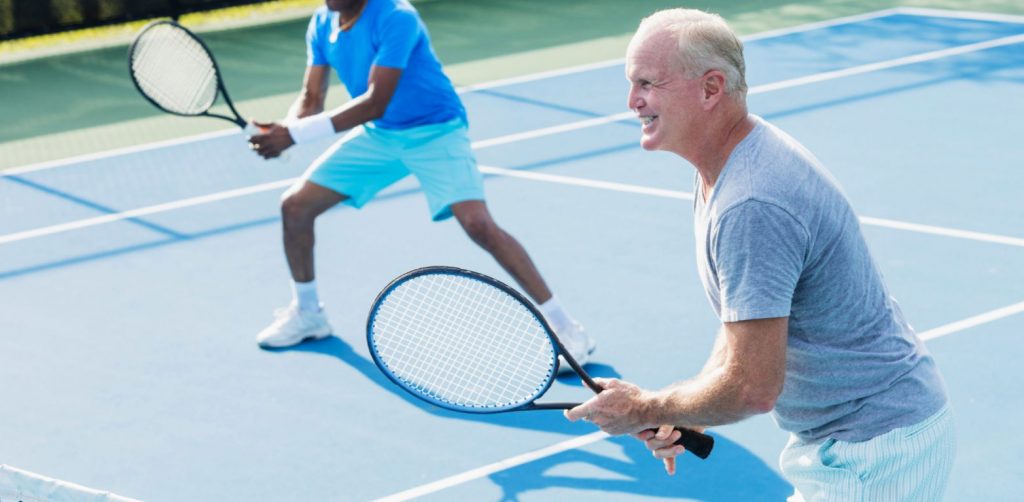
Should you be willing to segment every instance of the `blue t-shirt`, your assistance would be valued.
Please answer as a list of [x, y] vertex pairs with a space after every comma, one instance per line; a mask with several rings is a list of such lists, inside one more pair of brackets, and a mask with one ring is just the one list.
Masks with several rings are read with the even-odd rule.
[[938, 411], [947, 402], [944, 386], [934, 361], [902, 314], [871, 257], [856, 214], [835, 180], [800, 143], [756, 116], [756, 127], [736, 146], [705, 203], [698, 175], [694, 210], [698, 270], [708, 298], [722, 322], [789, 317], [785, 382], [772, 414], [779, 426], [807, 441], [829, 438], [860, 442], [897, 428], [917, 423]]
[[372, 66], [403, 69], [399, 83], [383, 116], [373, 123], [378, 127], [389, 129], [402, 129], [423, 125], [441, 123], [460, 117], [466, 120], [465, 110], [449, 78], [443, 73], [441, 64], [433, 50], [427, 30], [415, 9], [407, 0], [368, 0], [360, 16], [349, 30], [341, 31], [339, 27], [339, 14], [321, 6], [314, 14], [307, 29], [308, 65], [329, 65], [337, 72], [349, 95], [354, 97], [364, 94], [368, 88], [368, 80]]

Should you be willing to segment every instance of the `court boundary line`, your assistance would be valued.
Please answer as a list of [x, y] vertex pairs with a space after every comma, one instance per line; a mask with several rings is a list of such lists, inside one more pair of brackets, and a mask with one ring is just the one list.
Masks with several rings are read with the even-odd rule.
[[[147, 143], [36, 163], [0, 171], [0, 178], [9, 175], [15, 175], [61, 167], [68, 167], [81, 163], [156, 149], [229, 136], [238, 133], [237, 129], [230, 128], [221, 130]], [[801, 24], [790, 27], [770, 30], [740, 37], [744, 42], [778, 37], [798, 33], [885, 17], [902, 13], [903, 8], [896, 7], [828, 20]], [[460, 94], [477, 90], [497, 87], [579, 73], [623, 63], [625, 58], [617, 58], [611, 60], [574, 66], [568, 68], [545, 71], [478, 84], [461, 87], [457, 89]], [[631, 114], [630, 111], [618, 115]], [[937, 11], [941, 12], [956, 12], [954, 11]], [[922, 13], [928, 9], [921, 9]], [[1024, 19], [1017, 22], [1024, 23]]]
[[[900, 58], [790, 79], [751, 87], [748, 91], [750, 95], [893, 68], [1023, 42], [1024, 35], [1016, 35], [908, 56]], [[62, 167], [70, 167], [87, 162], [224, 137], [240, 133], [236, 128], [216, 131], [60, 159], [0, 171], [0, 178]], [[819, 22], [796, 26], [789, 29], [773, 30], [743, 38], [745, 40], [756, 40], [786, 35], [818, 28], [846, 24], [904, 13], [926, 17], [942, 17], [959, 18], [954, 14], [960, 11], [949, 11], [909, 8], [894, 8], [843, 18], [842, 22]], [[529, 131], [474, 142], [475, 148], [484, 148], [512, 142], [626, 120], [635, 115], [631, 110], [615, 114]], [[564, 70], [556, 70], [496, 81], [494, 87], [501, 81], [505, 85], [581, 72], [607, 65], [622, 64], [622, 59], [608, 62], [577, 66]], [[1024, 25], [1024, 16], [1017, 17], [1006, 15], [991, 20], [1008, 21]], [[485, 84], [481, 84], [477, 89], [482, 89]], [[982, 20], [982, 12], [977, 17]]]
[[[579, 448], [612, 437], [603, 431], [598, 431], [505, 459], [399, 492], [375, 499], [374, 502], [402, 502], [434, 493], [475, 480], [515, 467], [573, 449]], [[996, 309], [918, 333], [919, 337], [924, 341], [931, 340], [956, 333], [1019, 314], [1024, 313], [1024, 301]]]
[[[295, 177], [227, 191], [218, 192], [170, 202], [43, 227], [8, 234], [0, 235], [0, 245], [89, 227], [157, 213], [255, 194], [288, 186], [302, 177]], [[651, 196], [684, 200], [693, 200], [693, 193], [622, 183], [490, 166], [479, 165], [480, 172], [495, 176], [522, 179]], [[866, 216], [857, 216], [861, 224], [924, 234], [1019, 247], [1024, 247], [1024, 238], [909, 222]]]

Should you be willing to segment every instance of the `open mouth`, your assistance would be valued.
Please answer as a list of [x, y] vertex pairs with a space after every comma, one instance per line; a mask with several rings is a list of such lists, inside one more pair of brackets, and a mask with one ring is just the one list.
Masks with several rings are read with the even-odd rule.
[[644, 126], [648, 126], [656, 120], [658, 116], [656, 115], [648, 115], [646, 116], [641, 116], [639, 117], [641, 122]]

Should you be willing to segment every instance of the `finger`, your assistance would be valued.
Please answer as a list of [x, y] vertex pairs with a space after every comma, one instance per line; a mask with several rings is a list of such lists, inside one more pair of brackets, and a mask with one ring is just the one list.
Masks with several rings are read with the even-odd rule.
[[677, 445], [671, 445], [666, 447], [654, 449], [651, 453], [657, 458], [665, 459], [674, 457], [680, 455], [686, 451], [684, 447]]
[[660, 440], [666, 440], [675, 430], [674, 426], [668, 424], [659, 426], [654, 437]]
[[570, 421], [574, 422], [581, 419], [585, 419], [589, 416], [590, 412], [588, 407], [584, 404], [568, 410], [564, 412], [565, 417]]
[[657, 450], [662, 449], [671, 448], [675, 446], [675, 441], [669, 439], [663, 440], [659, 440], [655, 438], [646, 441], [646, 447], [651, 450]]
[[646, 429], [632, 434], [632, 437], [641, 441], [646, 442], [650, 439], [654, 438], [654, 436], [656, 431], [653, 429]]
[[675, 457], [670, 457], [672, 458], [667, 458], [663, 460], [666, 472], [670, 476], [675, 474], [676, 470], [676, 461]]

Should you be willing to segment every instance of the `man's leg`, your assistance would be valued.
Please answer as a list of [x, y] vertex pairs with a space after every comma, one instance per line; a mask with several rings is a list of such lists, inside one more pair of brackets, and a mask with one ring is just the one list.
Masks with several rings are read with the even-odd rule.
[[470, 238], [477, 244], [492, 255], [496, 260], [539, 306], [551, 299], [552, 294], [526, 251], [516, 239], [498, 226], [493, 220], [484, 202], [479, 200], [458, 202], [451, 206], [452, 213]]
[[[549, 289], [536, 267], [523, 247], [516, 239], [499, 227], [493, 220], [484, 202], [479, 199], [455, 203], [450, 206], [452, 213], [470, 238], [481, 247], [490, 253], [537, 304], [552, 328], [579, 364], [586, 364], [590, 355], [596, 347], [596, 343], [586, 333], [582, 326], [569, 316]], [[566, 363], [560, 366], [561, 372], [572, 371]]]
[[332, 330], [321, 308], [316, 289], [313, 252], [315, 241], [314, 226], [316, 217], [348, 197], [310, 181], [305, 181], [295, 185], [284, 194], [281, 205], [283, 240], [286, 257], [293, 281], [293, 301], [291, 305], [278, 311], [274, 322], [258, 334], [257, 339], [260, 346], [268, 348], [278, 348], [292, 346], [308, 339], [319, 339], [328, 336]]
[[283, 238], [285, 253], [292, 277], [298, 284], [315, 280], [313, 250], [315, 242], [314, 224], [317, 217], [328, 209], [345, 200], [347, 196], [309, 181], [295, 185], [283, 195], [281, 207]]

